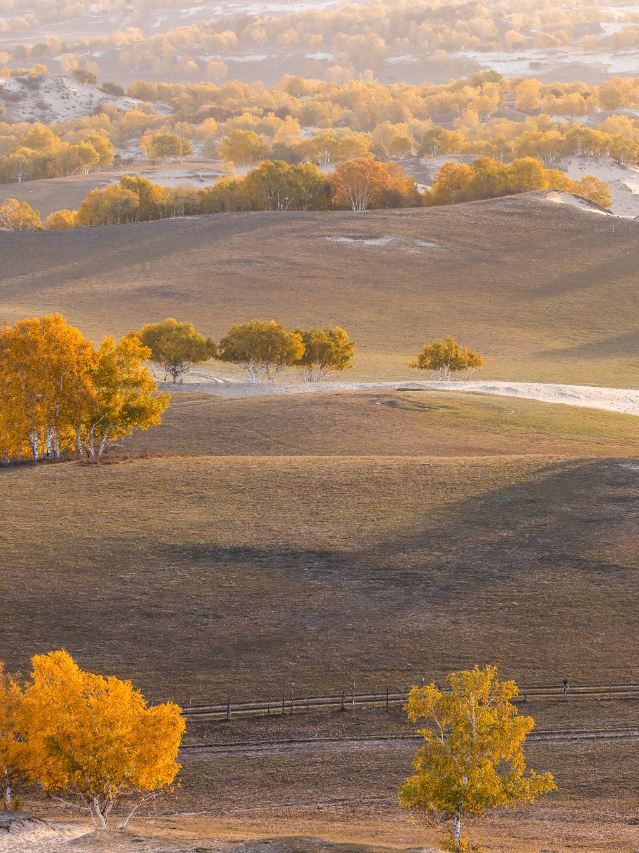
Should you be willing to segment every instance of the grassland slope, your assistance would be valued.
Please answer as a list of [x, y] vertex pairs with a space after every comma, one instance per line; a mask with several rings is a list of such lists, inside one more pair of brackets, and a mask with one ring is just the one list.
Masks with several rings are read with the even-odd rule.
[[434, 678], [472, 662], [493, 661], [522, 681], [629, 678], [638, 660], [628, 637], [637, 633], [637, 469], [633, 419], [620, 415], [547, 407], [527, 401], [430, 399], [411, 394], [327, 399], [323, 416], [314, 397], [237, 400], [180, 398], [150, 453], [166, 447], [193, 455], [135, 458], [104, 466], [69, 464], [0, 470], [3, 647], [8, 666], [25, 668], [31, 652], [64, 646], [87, 667], [129, 676], [154, 698], [214, 700], [227, 695], [281, 695], [281, 689], [320, 690], [357, 683], [362, 687], [404, 683], [422, 675]]
[[0, 284], [0, 316], [8, 320], [27, 314], [61, 311], [93, 337], [115, 333], [167, 315], [195, 320], [204, 331], [219, 338], [231, 323], [257, 317], [276, 318], [291, 326], [339, 323], [350, 331], [359, 345], [356, 365], [349, 378], [392, 378], [405, 376], [407, 362], [423, 341], [451, 332], [487, 355], [489, 378], [632, 386], [638, 383], [639, 306], [636, 272], [639, 255], [639, 224], [605, 219], [532, 197], [518, 197], [432, 209], [349, 213], [264, 213], [227, 215], [78, 230], [66, 233], [0, 234], [3, 274]]

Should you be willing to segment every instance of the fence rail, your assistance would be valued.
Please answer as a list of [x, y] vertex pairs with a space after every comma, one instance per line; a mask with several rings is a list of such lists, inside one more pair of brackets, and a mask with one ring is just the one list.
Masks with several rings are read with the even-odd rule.
[[[403, 689], [389, 688], [376, 692], [359, 693], [344, 690], [336, 693], [317, 696], [297, 696], [290, 693], [266, 700], [262, 699], [233, 702], [230, 697], [224, 703], [207, 705], [189, 705], [182, 708], [183, 715], [191, 722], [292, 715], [321, 710], [332, 711], [354, 710], [359, 707], [391, 707], [402, 706], [407, 700], [410, 688]], [[624, 684], [592, 685], [556, 685], [521, 687], [512, 702], [523, 705], [527, 701], [596, 699], [611, 701], [615, 699], [639, 699], [639, 684], [630, 683]]]

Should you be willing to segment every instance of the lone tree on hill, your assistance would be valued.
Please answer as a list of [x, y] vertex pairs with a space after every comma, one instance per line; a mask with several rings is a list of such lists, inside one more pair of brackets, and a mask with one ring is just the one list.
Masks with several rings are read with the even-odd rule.
[[475, 849], [462, 834], [462, 820], [465, 814], [482, 815], [489, 809], [533, 802], [536, 797], [556, 789], [552, 773], [527, 772], [523, 744], [535, 724], [533, 717], [520, 715], [511, 700], [518, 692], [515, 682], [498, 680], [496, 667], [455, 672], [447, 677], [448, 690], [442, 691], [433, 684], [412, 688], [405, 709], [411, 722], [426, 721], [426, 727], [417, 730], [426, 742], [418, 751], [414, 760], [415, 774], [406, 779], [399, 791], [400, 804], [407, 808], [417, 808], [444, 821], [452, 821], [452, 831], [447, 837], [447, 850], [462, 853]]
[[129, 333], [131, 337], [137, 337], [145, 347], [150, 348], [152, 361], [162, 366], [166, 375], [170, 375], [174, 384], [183, 380], [183, 376], [188, 373], [195, 364], [205, 361], [215, 356], [216, 347], [211, 338], [206, 338], [196, 331], [192, 323], [178, 321], [172, 317], [158, 323], [147, 324], [138, 331]]
[[302, 368], [304, 381], [310, 382], [323, 380], [330, 372], [339, 372], [350, 368], [355, 346], [346, 331], [339, 327], [334, 328], [299, 330], [297, 334], [301, 335], [305, 348], [303, 356], [297, 361]]
[[217, 358], [221, 361], [240, 365], [247, 371], [251, 382], [271, 381], [276, 373], [299, 362], [305, 351], [302, 335], [298, 332], [288, 332], [276, 321], [264, 321], [254, 320], [246, 323], [233, 326], [219, 344]]
[[438, 379], [446, 381], [451, 380], [455, 374], [482, 368], [486, 362], [483, 356], [457, 343], [455, 337], [449, 335], [438, 341], [424, 345], [414, 361], [410, 363], [409, 367], [432, 371], [436, 373]]
[[119, 805], [125, 805], [127, 814], [120, 825], [125, 827], [132, 815], [144, 802], [157, 796], [172, 784], [180, 768], [177, 756], [185, 726], [179, 706], [170, 703], [149, 707], [141, 693], [134, 688], [131, 682], [82, 671], [65, 650], [33, 657], [31, 679], [22, 692], [17, 713], [21, 770], [26, 779], [39, 785], [48, 793], [76, 804], [88, 811], [97, 827], [105, 829], [114, 810]]

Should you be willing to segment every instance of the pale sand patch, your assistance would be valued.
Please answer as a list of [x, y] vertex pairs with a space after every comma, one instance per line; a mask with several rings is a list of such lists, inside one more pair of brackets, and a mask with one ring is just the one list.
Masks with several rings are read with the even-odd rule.
[[402, 381], [358, 382], [278, 383], [253, 384], [199, 372], [194, 372], [188, 376], [183, 384], [160, 383], [165, 390], [209, 393], [228, 398], [238, 398], [279, 395], [330, 393], [387, 390], [431, 390], [447, 392], [469, 392], [500, 396], [516, 397], [544, 402], [604, 410], [634, 415], [639, 415], [639, 390], [548, 383], [508, 382], [486, 380], [438, 381], [416, 381], [409, 379]]

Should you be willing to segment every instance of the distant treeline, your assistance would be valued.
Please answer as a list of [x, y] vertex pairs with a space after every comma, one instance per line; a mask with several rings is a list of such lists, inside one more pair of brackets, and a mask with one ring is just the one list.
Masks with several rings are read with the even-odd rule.
[[42, 229], [61, 230], [84, 226], [119, 224], [224, 212], [354, 210], [430, 206], [549, 189], [576, 193], [606, 208], [611, 204], [608, 185], [589, 175], [576, 182], [560, 171], [546, 168], [535, 158], [522, 158], [508, 165], [488, 158], [480, 158], [473, 164], [446, 163], [440, 170], [431, 189], [422, 192], [396, 163], [381, 163], [368, 155], [338, 164], [333, 174], [325, 175], [312, 164], [291, 165], [281, 161], [265, 161], [242, 177], [225, 179], [206, 189], [164, 187], [141, 177], [123, 177], [119, 183], [91, 190], [77, 210], [60, 210], [50, 214], [45, 223], [28, 203], [10, 199], [0, 207], [0, 228], [17, 231]]

